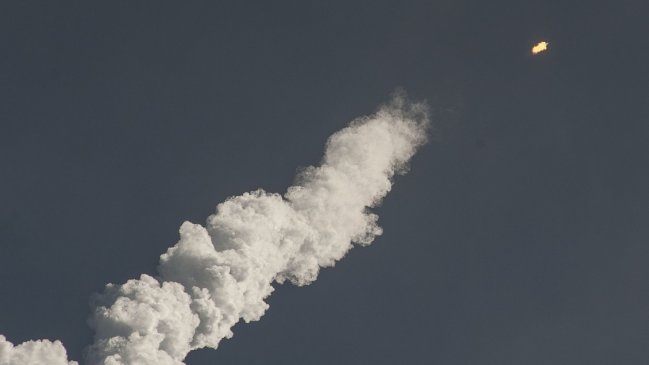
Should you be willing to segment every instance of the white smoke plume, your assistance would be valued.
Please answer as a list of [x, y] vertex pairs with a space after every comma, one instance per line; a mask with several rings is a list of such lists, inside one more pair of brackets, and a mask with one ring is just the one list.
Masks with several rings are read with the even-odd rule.
[[[216, 348], [222, 339], [233, 337], [231, 328], [242, 319], [246, 322], [259, 320], [269, 306], [264, 300], [274, 291], [273, 284], [288, 281], [297, 285], [307, 285], [316, 279], [320, 268], [333, 266], [354, 244], [367, 245], [382, 232], [377, 223], [377, 216], [367, 210], [378, 205], [391, 188], [393, 175], [406, 171], [408, 161], [425, 141], [428, 118], [424, 105], [410, 102], [399, 96], [375, 114], [358, 119], [329, 138], [321, 166], [306, 169], [284, 195], [259, 190], [230, 198], [217, 206], [216, 213], [207, 218], [206, 227], [188, 222], [182, 224], [178, 243], [161, 256], [158, 277], [145, 275], [121, 285], [108, 284], [104, 293], [97, 297], [90, 324], [96, 331], [94, 344], [88, 350], [87, 365], [181, 365], [189, 351], [205, 347]], [[64, 347], [58, 342], [30, 342], [14, 347], [0, 336], [0, 365], [53, 364], [76, 365], [67, 361]]]
[[60, 341], [53, 342], [46, 340], [28, 341], [16, 346], [6, 340], [4, 336], [0, 335], [0, 365], [79, 365], [74, 361], [68, 361], [66, 351]]

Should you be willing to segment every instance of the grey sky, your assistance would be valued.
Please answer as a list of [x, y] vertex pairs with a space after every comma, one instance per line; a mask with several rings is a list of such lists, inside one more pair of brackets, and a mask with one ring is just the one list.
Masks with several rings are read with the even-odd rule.
[[[260, 187], [281, 193], [290, 185], [298, 167], [318, 163], [327, 137], [356, 117], [372, 112], [398, 86], [417, 99], [427, 99], [433, 111], [434, 139], [415, 157], [410, 174], [398, 178], [393, 191], [377, 211], [385, 232], [370, 248], [356, 248], [333, 269], [324, 270], [316, 284], [303, 288], [281, 286], [269, 300], [271, 307], [262, 321], [235, 327], [235, 337], [222, 343], [220, 350], [191, 353], [187, 364], [359, 364], [645, 364], [649, 359], [648, 262], [649, 174], [649, 41], [648, 4], [632, 0], [583, 2], [447, 1], [320, 3], [209, 2], [157, 4], [14, 1], [0, 3], [0, 124], [0, 332], [14, 342], [40, 338], [61, 339], [75, 360], [92, 340], [86, 322], [89, 296], [108, 282], [118, 283], [154, 271], [159, 255], [176, 242], [181, 221], [202, 222], [224, 198]], [[550, 51], [536, 58], [528, 54], [531, 45], [542, 38], [550, 41]]]

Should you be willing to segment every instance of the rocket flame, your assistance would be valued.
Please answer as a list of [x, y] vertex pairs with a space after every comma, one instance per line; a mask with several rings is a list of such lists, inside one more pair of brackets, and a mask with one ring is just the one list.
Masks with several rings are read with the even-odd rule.
[[537, 54], [539, 53], [547, 50], [549, 43], [545, 41], [541, 41], [532, 48], [532, 52], [533, 54]]

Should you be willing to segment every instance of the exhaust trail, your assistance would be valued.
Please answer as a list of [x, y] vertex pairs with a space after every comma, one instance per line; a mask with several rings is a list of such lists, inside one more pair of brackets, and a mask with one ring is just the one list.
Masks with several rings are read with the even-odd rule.
[[[377, 223], [378, 217], [368, 209], [378, 205], [391, 188], [393, 176], [407, 172], [408, 162], [419, 147], [425, 143], [429, 120], [426, 105], [411, 102], [399, 95], [374, 114], [356, 119], [347, 127], [331, 136], [327, 142], [325, 154], [319, 167], [310, 167], [300, 174], [284, 195], [257, 190], [227, 199], [216, 207], [216, 212], [208, 218], [204, 226], [187, 222], [180, 225], [180, 241], [160, 257], [157, 278], [145, 274], [120, 285], [108, 284], [104, 292], [94, 298], [94, 309], [89, 322], [95, 333], [95, 342], [89, 349], [86, 365], [181, 365], [189, 351], [207, 347], [216, 349], [221, 340], [233, 337], [232, 327], [241, 320], [247, 322], [259, 320], [269, 307], [265, 300], [274, 290], [273, 283], [290, 282], [298, 286], [307, 285], [316, 279], [321, 268], [333, 266], [356, 244], [367, 245], [383, 232]], [[0, 365], [48, 364], [77, 365], [65, 358], [65, 350], [59, 342], [29, 342], [14, 347], [0, 335]], [[57, 362], [40, 360], [46, 352], [58, 357]]]

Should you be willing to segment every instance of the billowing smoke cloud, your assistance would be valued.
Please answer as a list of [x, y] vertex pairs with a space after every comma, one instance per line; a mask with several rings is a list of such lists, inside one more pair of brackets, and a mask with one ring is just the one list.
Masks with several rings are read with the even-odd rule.
[[[307, 285], [315, 280], [321, 267], [333, 266], [354, 244], [367, 245], [382, 232], [375, 215], [367, 210], [375, 207], [390, 190], [393, 176], [406, 171], [408, 161], [425, 141], [428, 118], [424, 105], [406, 101], [403, 97], [398, 97], [373, 115], [354, 120], [349, 126], [330, 137], [321, 166], [307, 168], [283, 196], [259, 190], [230, 198], [217, 206], [216, 213], [207, 218], [206, 226], [185, 222], [180, 228], [180, 241], [161, 256], [158, 277], [145, 275], [121, 285], [108, 284], [104, 293], [98, 296], [90, 324], [96, 331], [94, 344], [89, 349], [87, 363], [91, 365], [181, 365], [189, 351], [205, 347], [216, 348], [222, 339], [232, 337], [231, 328], [242, 319], [246, 322], [259, 320], [269, 306], [264, 300], [274, 291], [273, 284], [288, 281], [297, 285]], [[0, 338], [0, 365], [49, 364], [66, 364], [65, 351], [59, 342], [31, 342], [15, 347]], [[46, 352], [59, 357], [58, 362], [41, 360]]]
[[4, 336], [0, 335], [0, 365], [79, 365], [74, 361], [68, 361], [66, 351], [60, 341], [53, 342], [46, 340], [28, 341], [16, 346], [6, 340]]

